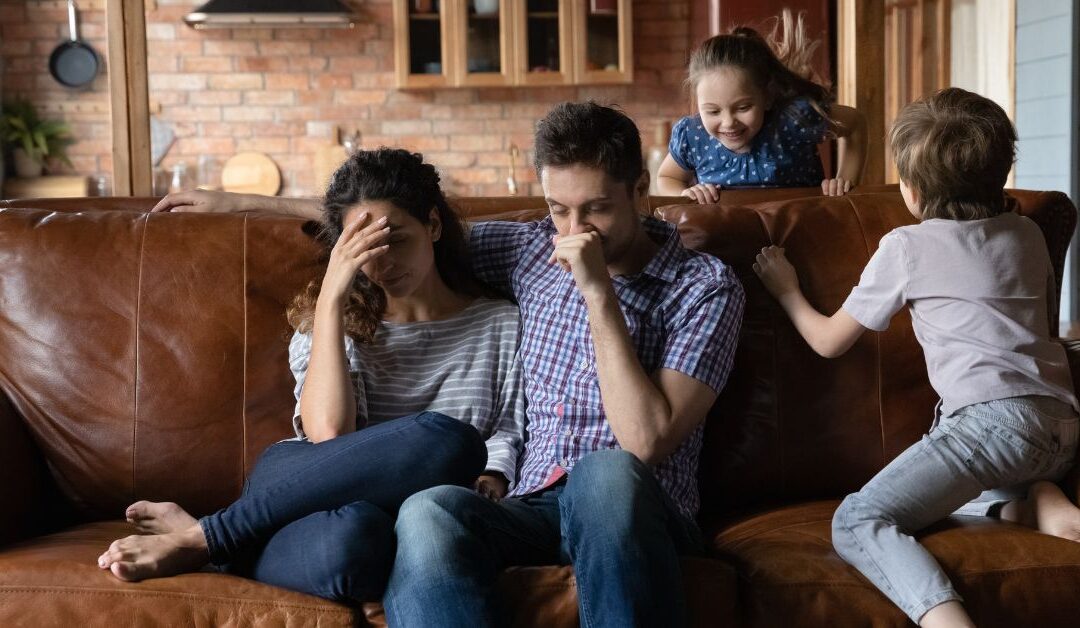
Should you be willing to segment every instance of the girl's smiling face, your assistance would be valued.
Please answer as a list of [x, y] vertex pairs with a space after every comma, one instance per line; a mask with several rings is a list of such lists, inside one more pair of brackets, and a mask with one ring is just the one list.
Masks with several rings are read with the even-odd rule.
[[762, 128], [768, 107], [765, 96], [743, 69], [724, 64], [705, 74], [698, 83], [695, 90], [701, 122], [709, 135], [719, 140], [726, 148], [736, 153], [744, 153], [750, 150], [753, 139]]

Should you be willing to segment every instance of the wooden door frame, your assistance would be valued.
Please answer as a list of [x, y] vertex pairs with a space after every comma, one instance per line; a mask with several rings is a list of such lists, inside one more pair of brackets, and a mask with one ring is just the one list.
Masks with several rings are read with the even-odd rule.
[[885, 77], [884, 52], [885, 31], [884, 16], [884, 2], [880, 0], [837, 0], [837, 69], [838, 103], [856, 108], [866, 117], [868, 142], [866, 159], [860, 184], [879, 184], [885, 181], [884, 109]]
[[[1080, 42], [1080, 1], [1072, 0], [1072, 72], [1071, 139], [1071, 163], [1072, 169], [1070, 190], [1074, 204], [1080, 204], [1080, 127], [1080, 76], [1080, 51], [1076, 50]], [[1078, 224], [1071, 243], [1072, 253], [1069, 257], [1069, 262], [1064, 271], [1068, 276], [1071, 291], [1068, 316], [1070, 321], [1080, 321], [1080, 298], [1076, 298], [1080, 290], [1080, 261], [1078, 253], [1078, 238], [1080, 238], [1080, 224]]]
[[144, 0], [110, 0], [106, 3], [107, 25], [107, 61], [111, 106], [113, 174], [113, 195], [118, 196], [149, 196], [153, 194], [150, 149], [146, 30]]

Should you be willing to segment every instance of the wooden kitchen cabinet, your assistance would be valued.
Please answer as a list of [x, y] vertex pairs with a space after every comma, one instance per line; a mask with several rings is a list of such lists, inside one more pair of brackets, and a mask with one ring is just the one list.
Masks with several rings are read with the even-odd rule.
[[454, 16], [448, 0], [394, 0], [395, 62], [396, 83], [399, 88], [435, 88], [452, 86], [456, 77], [453, 73], [452, 24]]
[[631, 41], [632, 20], [631, 9], [632, 0], [572, 0], [573, 7], [575, 82], [582, 84], [611, 83], [628, 83], [632, 81], [633, 63]]
[[396, 83], [402, 89], [426, 89], [452, 87], [629, 83], [632, 79], [631, 0], [394, 0]]
[[569, 85], [574, 83], [573, 46], [573, 34], [571, 22], [573, 0], [523, 0], [523, 10], [516, 11], [515, 20], [516, 29], [513, 42], [515, 51], [515, 85]]
[[514, 83], [512, 5], [519, 4], [519, 0], [444, 0], [454, 11], [453, 31], [449, 39], [454, 51], [456, 79], [454, 84], [460, 86], [501, 86], [510, 85]]

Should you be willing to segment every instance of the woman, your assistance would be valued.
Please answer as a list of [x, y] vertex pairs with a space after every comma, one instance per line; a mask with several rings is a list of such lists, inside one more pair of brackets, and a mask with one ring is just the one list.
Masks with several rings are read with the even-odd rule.
[[393, 517], [402, 501], [414, 492], [440, 484], [470, 485], [494, 500], [502, 497], [513, 480], [524, 428], [524, 399], [516, 356], [519, 327], [518, 311], [511, 303], [481, 297], [469, 269], [463, 228], [440, 190], [438, 173], [417, 154], [386, 148], [356, 153], [336, 172], [326, 194], [323, 219], [326, 234], [334, 244], [321, 286], [312, 283], [290, 308], [289, 317], [296, 330], [290, 345], [290, 365], [296, 377], [297, 408], [293, 420], [298, 439], [273, 444], [259, 459], [238, 502], [198, 521], [172, 503], [136, 502], [126, 510], [127, 519], [149, 534], [116, 540], [97, 562], [120, 579], [132, 581], [196, 570], [208, 562], [264, 582], [341, 601], [356, 602], [380, 599], [395, 551]]

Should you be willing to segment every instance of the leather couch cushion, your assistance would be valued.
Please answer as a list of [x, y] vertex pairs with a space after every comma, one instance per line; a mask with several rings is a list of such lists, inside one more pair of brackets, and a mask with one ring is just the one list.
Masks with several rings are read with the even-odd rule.
[[98, 568], [95, 561], [112, 540], [132, 533], [131, 526], [120, 522], [86, 524], [4, 548], [0, 553], [0, 625], [5, 626], [167, 626], [208, 626], [253, 625], [272, 627], [350, 627], [354, 625], [354, 613], [345, 606], [238, 577], [216, 573], [196, 573], [136, 583], [124, 583]]
[[[711, 536], [713, 549], [736, 564], [739, 571], [739, 595], [743, 626], [769, 628], [780, 626], [826, 626], [838, 628], [911, 626], [907, 618], [863, 576], [841, 560], [831, 547], [831, 518], [840, 501], [819, 501], [769, 511], [730, 524]], [[952, 517], [917, 536], [941, 564], [966, 602], [966, 606], [979, 627], [1056, 626], [1076, 625], [1076, 595], [1080, 588], [1080, 544], [1013, 525], [980, 517]]]
[[[133, 533], [130, 525], [121, 522], [100, 522], [78, 525], [62, 532], [30, 540], [0, 549], [0, 626], [91, 626], [136, 625], [302, 627], [332, 628], [358, 625], [385, 626], [385, 619], [380, 604], [372, 603], [358, 609], [231, 575], [216, 573], [195, 573], [134, 583], [123, 583], [96, 566], [95, 560], [111, 541]], [[519, 628], [573, 628], [578, 622], [576, 584], [570, 567], [513, 567], [503, 573], [498, 588], [515, 612], [512, 625]], [[688, 602], [695, 626], [724, 626], [736, 616], [735, 573], [730, 564], [709, 558], [684, 558]]]

